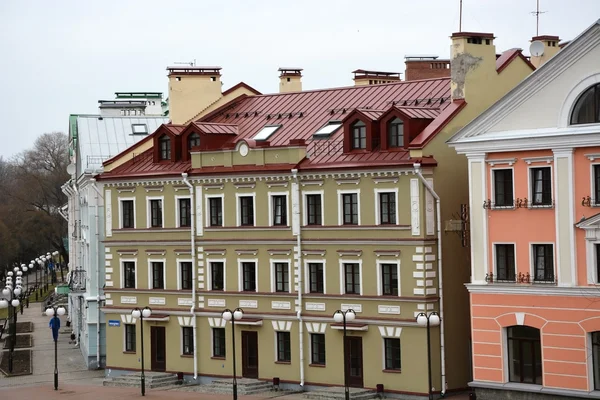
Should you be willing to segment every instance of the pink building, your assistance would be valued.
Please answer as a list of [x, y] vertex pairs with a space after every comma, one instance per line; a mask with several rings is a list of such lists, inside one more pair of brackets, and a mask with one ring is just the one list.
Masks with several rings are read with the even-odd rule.
[[[499, 101], [461, 130], [449, 141], [450, 145], [468, 158], [470, 190], [471, 281], [467, 286], [470, 294], [473, 375], [471, 384], [480, 399], [502, 399], [600, 398], [600, 21], [597, 21]], [[532, 53], [542, 56], [558, 45], [558, 38], [545, 36], [532, 47]]]

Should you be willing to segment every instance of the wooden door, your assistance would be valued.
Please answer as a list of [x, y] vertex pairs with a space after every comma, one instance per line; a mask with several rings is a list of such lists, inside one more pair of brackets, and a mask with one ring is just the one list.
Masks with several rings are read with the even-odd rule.
[[241, 331], [242, 343], [242, 377], [247, 378], [258, 379], [258, 333], [253, 331]]
[[166, 348], [165, 331], [165, 327], [151, 326], [151, 371], [164, 372], [166, 369]]
[[362, 337], [346, 337], [347, 342], [348, 356], [347, 362], [348, 368], [348, 385], [351, 387], [356, 387], [361, 388], [364, 386], [363, 381], [363, 366], [362, 343]]

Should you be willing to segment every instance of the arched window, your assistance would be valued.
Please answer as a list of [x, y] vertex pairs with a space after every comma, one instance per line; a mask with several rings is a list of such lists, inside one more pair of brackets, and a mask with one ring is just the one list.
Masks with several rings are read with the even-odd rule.
[[592, 86], [585, 90], [580, 96], [576, 102], [571, 117], [571, 125], [594, 123], [600, 123], [600, 83]]
[[353, 124], [351, 129], [352, 137], [351, 136], [352, 142], [352, 149], [366, 149], [366, 127], [365, 123], [359, 120]]
[[542, 384], [542, 366], [541, 353], [540, 330], [535, 328], [526, 326], [513, 326], [507, 328], [508, 354], [509, 376], [509, 381], [514, 382], [536, 384]]
[[188, 150], [200, 145], [200, 136], [195, 131], [188, 136]]
[[400, 118], [395, 118], [389, 122], [387, 127], [388, 137], [388, 147], [404, 147], [404, 129], [403, 122]]
[[170, 160], [171, 150], [171, 143], [170, 138], [166, 135], [162, 135], [159, 139], [159, 156], [160, 160]]

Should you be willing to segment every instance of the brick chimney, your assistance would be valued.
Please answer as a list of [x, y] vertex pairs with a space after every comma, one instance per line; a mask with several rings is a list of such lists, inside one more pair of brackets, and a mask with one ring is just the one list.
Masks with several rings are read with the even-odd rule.
[[177, 124], [184, 123], [198, 114], [199, 110], [202, 110], [222, 97], [220, 73], [221, 67], [211, 67], [190, 66], [186, 67], [167, 67], [169, 82], [169, 113], [172, 123]]
[[[559, 42], [560, 40], [558, 36], [543, 35], [545, 36], [538, 36], [532, 37], [531, 42], [530, 51], [531, 55], [530, 60], [533, 65], [537, 68], [539, 67], [555, 55], [557, 54], [561, 47], [560, 48]], [[535, 50], [539, 50], [540, 47], [542, 50], [541, 54], [539, 53], [533, 54]], [[533, 44], [539, 42], [542, 44]], [[536, 46], [539, 49], [535, 49]]]
[[378, 84], [392, 83], [401, 81], [400, 73], [396, 72], [372, 71], [365, 70], [361, 69], [358, 69], [354, 71], [353, 70], [355, 86], [373, 85]]
[[450, 60], [444, 59], [438, 59], [438, 56], [432, 55], [407, 55], [405, 58], [406, 71], [405, 69], [405, 80], [408, 81], [424, 79], [450, 77]]
[[465, 99], [468, 101], [468, 88], [485, 86], [489, 79], [496, 74], [496, 54], [495, 47], [493, 42], [495, 38], [492, 33], [460, 32], [452, 34], [451, 38], [452, 42], [451, 53], [451, 94], [452, 100]]
[[301, 81], [303, 69], [299, 68], [286, 68], [282, 67], [278, 70], [280, 73], [280, 79], [279, 92], [282, 93], [294, 92], [298, 92], [302, 91], [302, 81]]

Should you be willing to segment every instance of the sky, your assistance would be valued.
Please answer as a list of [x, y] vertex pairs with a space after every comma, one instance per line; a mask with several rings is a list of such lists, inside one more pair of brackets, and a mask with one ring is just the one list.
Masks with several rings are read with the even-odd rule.
[[[98, 100], [112, 100], [116, 91], [167, 91], [166, 67], [175, 63], [195, 61], [198, 66], [222, 66], [223, 90], [243, 81], [265, 94], [277, 92], [279, 82], [277, 69], [282, 66], [303, 68], [303, 89], [311, 89], [353, 85], [351, 70], [362, 69], [404, 72], [404, 55], [433, 54], [449, 58], [451, 33], [459, 30], [459, 0], [193, 0], [130, 0], [92, 1], [70, 0], [0, 0], [0, 117], [4, 125], [0, 157], [9, 158], [33, 145], [36, 138], [46, 132], [59, 131], [67, 133], [69, 114], [98, 113]], [[463, 0], [462, 31], [494, 32], [497, 52], [515, 47], [524, 48], [527, 55], [530, 38], [536, 35], [535, 0]], [[572, 39], [600, 18], [600, 0], [540, 0], [539, 34], [557, 35], [564, 40]]]

